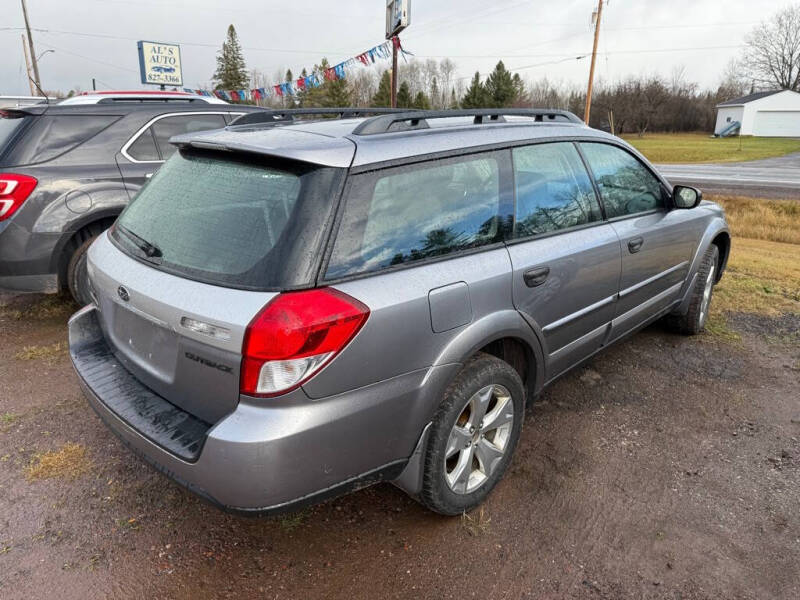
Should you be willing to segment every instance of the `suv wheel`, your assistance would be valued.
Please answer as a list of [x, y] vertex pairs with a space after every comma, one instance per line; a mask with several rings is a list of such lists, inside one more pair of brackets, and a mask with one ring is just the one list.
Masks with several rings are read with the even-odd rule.
[[448, 515], [455, 515], [474, 508], [484, 500], [505, 472], [520, 434], [524, 413], [524, 388], [518, 373], [507, 363], [493, 356], [483, 354], [466, 365], [446, 391], [444, 400], [434, 418], [426, 451], [421, 498], [424, 505], [437, 512]]
[[698, 272], [698, 276], [690, 301], [689, 308], [686, 315], [674, 315], [669, 318], [668, 322], [673, 329], [688, 335], [694, 335], [704, 330], [707, 319], [718, 269], [719, 251], [716, 245], [712, 244], [705, 253]]
[[89, 286], [87, 268], [87, 252], [89, 247], [97, 236], [95, 235], [84, 241], [73, 254], [69, 262], [67, 272], [67, 281], [69, 290], [73, 298], [81, 306], [85, 306], [93, 301], [89, 292]]

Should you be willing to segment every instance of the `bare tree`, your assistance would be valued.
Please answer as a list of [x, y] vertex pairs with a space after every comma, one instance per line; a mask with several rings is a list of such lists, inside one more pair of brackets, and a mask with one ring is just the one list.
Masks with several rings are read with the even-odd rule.
[[781, 10], [766, 21], [756, 27], [746, 38], [747, 47], [744, 58], [744, 64], [754, 82], [763, 86], [795, 90], [800, 89], [800, 4]]

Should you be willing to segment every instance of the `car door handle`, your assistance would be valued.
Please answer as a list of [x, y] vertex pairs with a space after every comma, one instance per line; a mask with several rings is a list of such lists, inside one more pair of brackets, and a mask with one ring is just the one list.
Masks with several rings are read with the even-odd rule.
[[523, 273], [523, 278], [527, 287], [536, 287], [544, 283], [548, 276], [550, 271], [549, 267], [539, 267], [527, 271]]
[[145, 178], [149, 179], [152, 178], [152, 177], [154, 173], [150, 172], [152, 173], [147, 173], [145, 174]]
[[637, 237], [632, 239], [628, 243], [628, 248], [631, 253], [635, 253], [640, 250], [642, 246], [644, 241], [642, 237]]

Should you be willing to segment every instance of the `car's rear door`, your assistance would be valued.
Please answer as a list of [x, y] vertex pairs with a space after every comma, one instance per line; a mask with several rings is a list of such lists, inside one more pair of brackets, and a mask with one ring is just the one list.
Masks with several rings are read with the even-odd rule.
[[686, 211], [670, 210], [669, 193], [656, 175], [634, 155], [621, 147], [606, 143], [582, 142], [580, 146], [595, 179], [608, 221], [619, 236], [622, 268], [619, 289], [619, 296], [609, 342], [640, 325], [669, 305], [675, 300], [686, 277], [696, 239]]
[[193, 112], [167, 113], [154, 117], [132, 135], [117, 154], [116, 159], [131, 199], [163, 163], [169, 157], [175, 152], [175, 147], [169, 144], [169, 139], [175, 135], [225, 127], [227, 123], [226, 119], [227, 111], [191, 111]]
[[612, 319], [620, 272], [620, 255], [619, 240], [613, 227], [603, 221], [600, 207], [588, 174], [574, 143], [566, 141], [538, 144], [516, 148], [512, 151], [516, 194], [514, 235], [508, 246], [513, 268], [513, 296], [515, 306], [533, 326], [542, 341], [547, 363], [547, 380], [553, 378], [602, 346]]

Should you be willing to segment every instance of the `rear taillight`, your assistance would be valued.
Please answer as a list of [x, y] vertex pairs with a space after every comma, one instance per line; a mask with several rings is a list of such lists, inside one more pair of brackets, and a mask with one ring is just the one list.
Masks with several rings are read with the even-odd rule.
[[290, 391], [309, 379], [343, 349], [365, 323], [369, 315], [369, 308], [353, 298], [335, 289], [323, 288], [306, 291], [283, 293], [271, 300], [249, 324], [244, 337], [240, 389], [242, 394], [254, 396], [272, 396]]
[[37, 184], [37, 180], [32, 177], [24, 175], [0, 173], [0, 221], [6, 220], [12, 216], [32, 193]]

